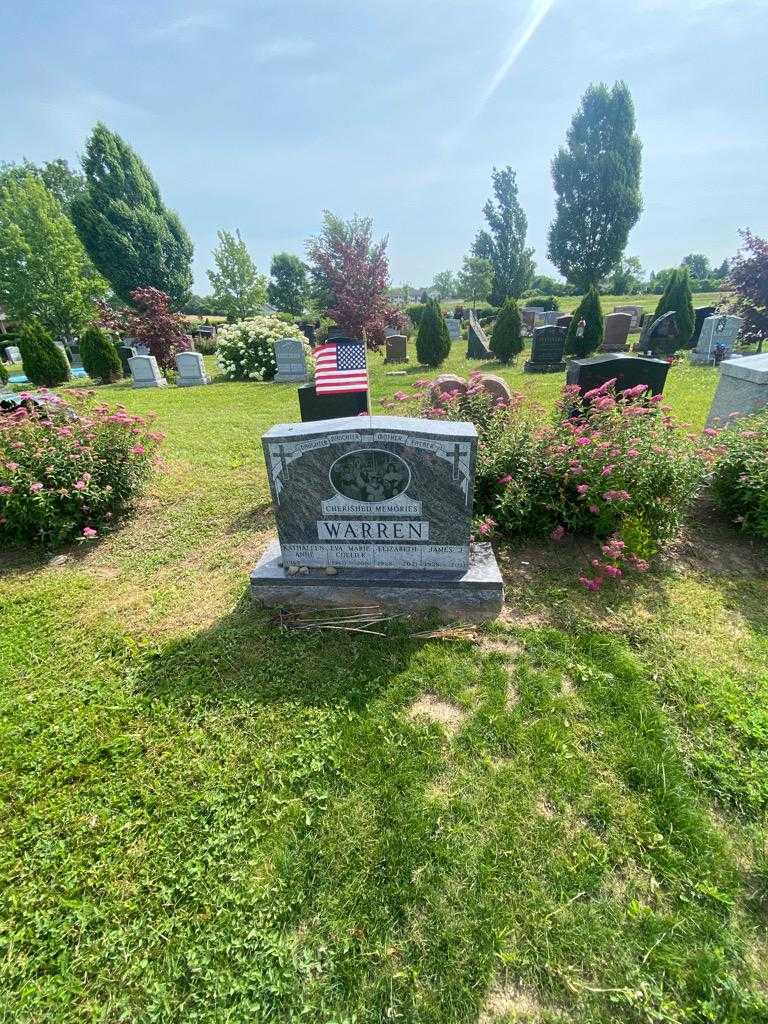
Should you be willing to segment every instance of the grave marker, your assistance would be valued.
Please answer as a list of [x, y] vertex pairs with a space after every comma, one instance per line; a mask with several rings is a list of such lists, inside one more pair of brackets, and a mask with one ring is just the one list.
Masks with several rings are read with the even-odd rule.
[[385, 363], [404, 363], [408, 361], [407, 350], [407, 336], [399, 334], [395, 334], [387, 337], [386, 342], [386, 348]]
[[613, 313], [625, 313], [630, 315], [631, 319], [630, 328], [630, 332], [638, 331], [641, 326], [644, 309], [638, 305], [625, 305], [623, 306], [614, 306]]
[[474, 311], [470, 311], [470, 315], [468, 333], [468, 345], [466, 357], [469, 359], [492, 359], [489, 340], [483, 328], [474, 313]]
[[453, 317], [446, 317], [445, 320], [450, 340], [453, 341], [461, 339], [461, 321]]
[[707, 419], [707, 427], [727, 425], [731, 417], [736, 418], [750, 415], [768, 406], [768, 354], [761, 354], [720, 362], [720, 375], [716, 392]]
[[151, 388], [167, 386], [167, 381], [162, 375], [155, 357], [147, 355], [135, 355], [128, 360], [134, 388]]
[[689, 360], [694, 365], [705, 365], [714, 364], [716, 359], [715, 350], [719, 348], [722, 354], [721, 358], [726, 359], [731, 356], [740, 330], [743, 323], [743, 318], [731, 315], [716, 315], [705, 318], [696, 348], [690, 353]]
[[566, 338], [566, 328], [551, 325], [534, 329], [530, 357], [523, 366], [523, 371], [529, 373], [540, 373], [563, 372], [566, 368], [564, 357]]
[[477, 434], [473, 424], [377, 416], [308, 424], [280, 424], [265, 433], [263, 443], [279, 538], [262, 558], [251, 577], [252, 596], [263, 603], [333, 605], [380, 604], [414, 612], [434, 607], [442, 616], [479, 619], [497, 615], [503, 599], [501, 580], [490, 546], [470, 544]]
[[627, 350], [627, 341], [631, 326], [632, 318], [629, 313], [615, 312], [604, 317], [604, 336], [599, 350], [605, 352], [622, 352]]
[[275, 382], [303, 382], [308, 380], [309, 376], [307, 368], [305, 343], [298, 339], [290, 338], [285, 338], [275, 341], [275, 352], [277, 368], [274, 378]]
[[175, 359], [177, 371], [176, 384], [180, 387], [194, 386], [208, 384], [211, 380], [206, 374], [202, 354], [194, 351], [184, 351], [176, 354]]
[[571, 360], [567, 374], [566, 385], [579, 385], [582, 395], [616, 377], [616, 392], [642, 384], [648, 386], [653, 395], [662, 394], [670, 364], [665, 360], [618, 354], [603, 354], [588, 358]]
[[116, 347], [122, 366], [123, 376], [126, 377], [131, 376], [131, 371], [129, 361], [131, 358], [137, 355], [136, 351], [133, 347], [126, 345], [120, 345]]

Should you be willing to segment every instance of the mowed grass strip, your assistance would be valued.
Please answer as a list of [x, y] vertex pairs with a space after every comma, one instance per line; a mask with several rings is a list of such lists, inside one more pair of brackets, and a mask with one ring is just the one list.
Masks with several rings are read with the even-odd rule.
[[[536, 569], [510, 580], [508, 617], [464, 640], [416, 642], [395, 625], [386, 638], [283, 632], [244, 598], [247, 571], [273, 531], [259, 438], [271, 423], [298, 418], [294, 387], [217, 384], [205, 388], [139, 393], [120, 385], [103, 391], [137, 411], [158, 410], [166, 466], [131, 519], [57, 568], [41, 555], [13, 552], [2, 556], [0, 683], [0, 1020], [17, 1022], [176, 1021], [470, 1022], [761, 1021], [768, 1019], [766, 806], [768, 802], [766, 579], [749, 571], [705, 576], [681, 565], [595, 598], [574, 588], [575, 571]], [[670, 373], [671, 404], [705, 412], [712, 374], [676, 366]], [[399, 383], [372, 361], [375, 400]], [[547, 405], [550, 380], [535, 384]], [[450, 365], [468, 370], [457, 352]]]

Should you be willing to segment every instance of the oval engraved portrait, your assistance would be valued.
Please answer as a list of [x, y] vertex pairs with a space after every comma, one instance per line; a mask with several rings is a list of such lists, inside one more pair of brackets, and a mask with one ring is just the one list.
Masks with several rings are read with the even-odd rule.
[[332, 464], [329, 475], [331, 483], [338, 493], [353, 500], [372, 503], [385, 501], [396, 497], [405, 492], [410, 484], [410, 471], [406, 462], [394, 453], [377, 449], [368, 449], [349, 452], [339, 458]]

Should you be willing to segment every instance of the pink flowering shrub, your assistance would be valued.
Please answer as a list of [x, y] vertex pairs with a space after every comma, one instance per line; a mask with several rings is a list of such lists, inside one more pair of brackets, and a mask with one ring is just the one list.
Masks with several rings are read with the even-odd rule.
[[[511, 422], [500, 432], [486, 431], [479, 448], [476, 500], [481, 512], [496, 519], [499, 532], [511, 537], [542, 535], [558, 540], [567, 533], [587, 535], [600, 539], [618, 537], [635, 558], [645, 559], [679, 530], [684, 514], [702, 482], [705, 465], [691, 436], [671, 419], [658, 400], [647, 398], [644, 386], [616, 393], [614, 380], [582, 397], [574, 387], [566, 387], [555, 423], [541, 425], [512, 415]], [[618, 578], [614, 565], [603, 576]]]
[[[163, 435], [153, 430], [148, 419], [128, 414], [120, 405], [115, 409], [91, 404], [92, 391], [85, 394], [68, 393], [67, 403], [54, 394], [45, 394], [45, 406], [22, 408], [0, 417], [0, 546], [9, 543], [35, 543], [53, 547], [77, 538], [91, 539], [138, 496], [151, 470], [154, 454]], [[82, 403], [76, 412], [69, 406], [70, 401]]]
[[740, 420], [726, 429], [705, 431], [707, 450], [713, 464], [712, 487], [715, 499], [723, 510], [743, 531], [768, 539], [768, 412], [762, 412], [756, 416]]

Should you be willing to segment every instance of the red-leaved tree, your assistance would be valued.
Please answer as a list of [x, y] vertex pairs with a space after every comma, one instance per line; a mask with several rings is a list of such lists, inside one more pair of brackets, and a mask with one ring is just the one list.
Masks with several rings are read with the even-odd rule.
[[186, 324], [182, 316], [171, 309], [169, 294], [154, 288], [148, 287], [133, 290], [130, 294], [134, 307], [114, 309], [101, 300], [98, 304], [100, 325], [105, 329], [120, 336], [131, 336], [140, 344], [146, 346], [150, 354], [156, 358], [159, 366], [166, 370], [175, 368], [174, 358], [177, 352], [192, 349], [192, 341], [186, 330]]
[[762, 350], [763, 341], [768, 337], [768, 240], [757, 237], [748, 230], [739, 231], [742, 239], [742, 245], [733, 262], [726, 285], [734, 293], [730, 304], [732, 311], [743, 317], [745, 321], [741, 332], [744, 339], [758, 342], [758, 351]]
[[321, 295], [326, 314], [351, 337], [365, 338], [370, 347], [376, 348], [384, 343], [386, 326], [406, 330], [408, 319], [389, 302], [386, 294], [389, 282], [389, 271], [386, 253], [387, 239], [374, 243], [372, 239], [372, 222], [370, 218], [355, 218], [346, 222], [325, 210], [321, 234], [307, 242], [307, 255], [313, 266], [313, 276]]

